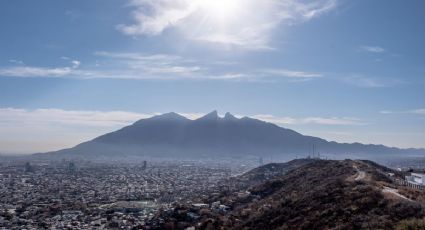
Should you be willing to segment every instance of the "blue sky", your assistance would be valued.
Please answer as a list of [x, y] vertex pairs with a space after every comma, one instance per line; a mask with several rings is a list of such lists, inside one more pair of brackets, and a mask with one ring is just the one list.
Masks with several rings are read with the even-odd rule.
[[293, 129], [302, 133], [342, 142], [376, 143], [400, 147], [425, 147], [425, 26], [424, 1], [368, 0], [349, 1], [341, 0], [298, 1], [294, 0], [137, 0], [119, 1], [107, 0], [43, 1], [16, 0], [0, 2], [0, 153], [27, 153], [52, 150], [68, 147], [158, 113], [173, 111], [195, 118], [215, 109], [223, 114], [228, 111], [239, 116], [251, 116]]

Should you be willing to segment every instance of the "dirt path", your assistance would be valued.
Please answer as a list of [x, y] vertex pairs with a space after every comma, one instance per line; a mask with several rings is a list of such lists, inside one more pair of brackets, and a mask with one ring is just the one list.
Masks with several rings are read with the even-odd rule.
[[357, 172], [357, 177], [356, 175], [355, 181], [363, 180], [365, 178], [366, 174], [365, 172], [360, 170], [357, 166], [358, 165], [354, 165], [353, 168], [355, 168]]
[[398, 190], [396, 189], [384, 186], [384, 188], [382, 190], [383, 193], [388, 193], [396, 196], [397, 197], [410, 201], [412, 201], [412, 200], [398, 193]]

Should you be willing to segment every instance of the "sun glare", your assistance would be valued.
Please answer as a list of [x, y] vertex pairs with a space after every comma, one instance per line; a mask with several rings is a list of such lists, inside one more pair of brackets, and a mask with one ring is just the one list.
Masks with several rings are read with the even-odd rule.
[[240, 2], [240, 0], [200, 0], [200, 7], [212, 16], [222, 19], [224, 19], [233, 16], [237, 13], [238, 8], [241, 7]]

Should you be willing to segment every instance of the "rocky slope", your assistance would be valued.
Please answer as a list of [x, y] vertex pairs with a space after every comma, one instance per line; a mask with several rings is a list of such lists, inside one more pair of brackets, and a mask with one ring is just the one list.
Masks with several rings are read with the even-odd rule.
[[[162, 228], [175, 229], [192, 226], [198, 229], [405, 229], [409, 226], [420, 225], [425, 215], [424, 203], [420, 200], [411, 199], [402, 194], [406, 188], [402, 188], [392, 183], [391, 179], [387, 175], [391, 170], [368, 161], [354, 161], [350, 160], [336, 161], [317, 160], [290, 171], [285, 174], [263, 182], [250, 188], [246, 191], [242, 191], [212, 196], [204, 202], [210, 206], [201, 208], [188, 205], [178, 205], [174, 209], [160, 215], [163, 222]], [[196, 218], [187, 218], [187, 213], [194, 213]], [[423, 191], [415, 191], [423, 194]]]

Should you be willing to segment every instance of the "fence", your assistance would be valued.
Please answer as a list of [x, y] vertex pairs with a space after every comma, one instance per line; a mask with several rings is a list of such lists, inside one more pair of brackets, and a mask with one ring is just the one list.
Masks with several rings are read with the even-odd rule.
[[391, 178], [395, 183], [399, 185], [404, 186], [410, 187], [416, 189], [425, 190], [425, 186], [423, 185], [415, 184], [408, 182], [408, 181], [396, 178]]

